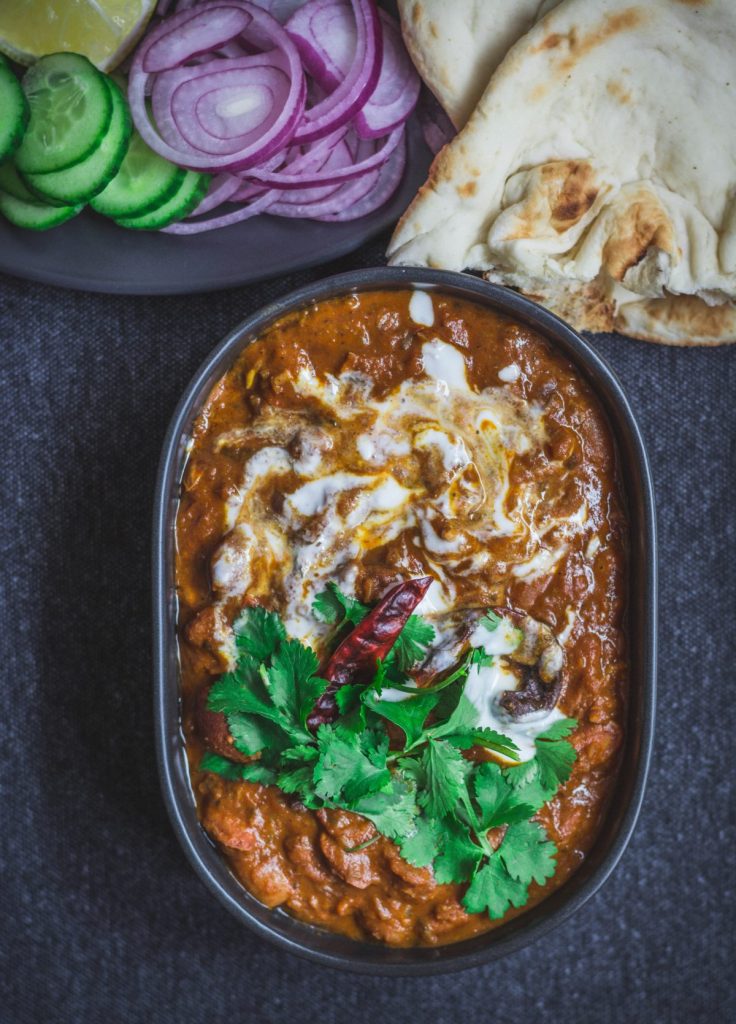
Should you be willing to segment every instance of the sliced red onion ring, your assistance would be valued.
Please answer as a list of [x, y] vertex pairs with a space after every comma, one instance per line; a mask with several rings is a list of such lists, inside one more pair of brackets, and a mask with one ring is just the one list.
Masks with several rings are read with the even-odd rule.
[[356, 52], [356, 16], [348, 0], [308, 0], [286, 24], [287, 31], [296, 44], [306, 70], [328, 94], [341, 84]]
[[[323, 99], [305, 112], [303, 121], [293, 137], [295, 142], [305, 142], [320, 139], [338, 127], [348, 123], [361, 108], [375, 88], [379, 76], [382, 56], [382, 36], [377, 12], [372, 0], [350, 0], [354, 12], [356, 40], [351, 67], [340, 83]], [[325, 10], [334, 6], [337, 0], [309, 0], [286, 25], [288, 33], [294, 19], [312, 18], [325, 16]], [[313, 62], [319, 63], [320, 55], [314, 49], [307, 35], [295, 34], [295, 39], [303, 62], [308, 69]]]
[[[315, 219], [330, 213], [334, 213], [362, 200], [375, 186], [380, 174], [380, 169], [368, 173], [361, 178], [333, 187], [330, 195], [310, 198], [309, 193], [316, 190], [306, 190], [279, 193], [279, 199], [269, 206], [269, 214], [286, 217]], [[299, 199], [300, 194], [304, 199]]]
[[394, 193], [400, 182], [405, 168], [406, 148], [403, 134], [399, 144], [385, 163], [378, 169], [365, 175], [361, 179], [347, 182], [336, 189], [331, 196], [309, 202], [284, 201], [297, 198], [300, 192], [305, 195], [308, 190], [296, 190], [292, 192], [269, 190], [264, 192], [241, 209], [206, 220], [181, 222], [162, 229], [168, 233], [182, 235], [195, 234], [239, 223], [262, 213], [334, 222], [345, 222], [365, 216], [382, 206]]
[[[349, 74], [356, 56], [356, 20], [348, 0], [310, 0], [287, 24], [287, 30], [297, 45], [305, 67], [319, 85], [328, 92], [336, 90]], [[376, 138], [387, 134], [409, 117], [416, 104], [422, 84], [403, 46], [399, 26], [385, 11], [379, 10], [382, 41], [382, 61], [376, 86], [361, 109], [355, 115], [354, 122], [358, 134], [365, 138]]]
[[380, 168], [378, 181], [367, 195], [359, 202], [351, 201], [345, 204], [342, 210], [332, 213], [317, 215], [313, 218], [331, 222], [345, 222], [355, 220], [368, 215], [381, 207], [391, 198], [398, 188], [404, 173], [406, 162], [406, 145], [403, 136], [400, 145], [396, 148], [387, 162]]
[[252, 0], [262, 7], [282, 24], [286, 23], [296, 10], [304, 5], [305, 0]]
[[386, 139], [383, 145], [371, 155], [348, 167], [332, 171], [317, 171], [295, 174], [282, 171], [268, 172], [258, 168], [251, 169], [248, 173], [248, 177], [277, 189], [303, 188], [344, 182], [361, 176], [365, 173], [381, 166], [401, 142], [404, 132], [403, 125], [393, 131]]
[[[296, 174], [323, 166], [335, 148], [339, 146], [345, 137], [346, 129], [340, 129], [331, 136], [312, 145], [303, 153], [296, 149], [278, 153], [264, 164], [264, 170], [271, 170], [281, 166], [287, 167]], [[218, 181], [226, 178], [237, 183], [237, 191], [221, 201], [245, 202], [264, 195], [267, 190], [266, 186], [256, 182], [243, 181], [242, 177], [230, 175], [221, 175]], [[205, 211], [199, 208], [189, 216], [194, 217]], [[274, 191], [273, 195], [275, 199], [281, 199], [282, 193]], [[208, 205], [208, 210], [214, 208]], [[348, 148], [351, 156], [353, 152]], [[203, 202], [207, 202], [207, 196]]]
[[[263, 186], [252, 183], [243, 183], [241, 180], [239, 189], [229, 198], [229, 201], [239, 203], [245, 203], [263, 194], [268, 190]], [[191, 216], [195, 216], [197, 212], [196, 210]]]
[[276, 120], [289, 94], [290, 82], [279, 53], [226, 60], [213, 60], [197, 67], [185, 67], [164, 72], [156, 78], [151, 98], [154, 119], [162, 138], [170, 145], [181, 145], [183, 141], [192, 151], [215, 156], [227, 156], [241, 153], [266, 136]]
[[[298, 189], [283, 190], [279, 192], [278, 203], [269, 208], [269, 212], [275, 212], [276, 205], [290, 208], [282, 215], [293, 215], [293, 207], [325, 212], [342, 207], [345, 200], [356, 202], [364, 197], [378, 179], [380, 169], [366, 171], [359, 177], [343, 183], [320, 187], [315, 186]], [[349, 131], [340, 144], [341, 156], [337, 161], [331, 156], [319, 169], [324, 173], [338, 168], [340, 164], [346, 166], [361, 162], [373, 155], [376, 149], [376, 143], [359, 140], [353, 131]]]
[[270, 204], [279, 196], [274, 190], [265, 193], [247, 206], [205, 221], [184, 221], [173, 224], [160, 230], [166, 233], [181, 235], [189, 235], [229, 226], [243, 221], [267, 211]]
[[[283, 191], [279, 190], [278, 197], [280, 203], [299, 204], [297, 205], [309, 204], [323, 200], [333, 195], [343, 186], [338, 182], [333, 182], [327, 185], [298, 188]], [[353, 154], [344, 138], [333, 148], [320, 168], [323, 173], [328, 173], [353, 165]]]
[[[380, 168], [355, 181], [346, 183], [331, 196], [319, 202], [297, 204], [280, 200], [270, 205], [267, 212], [271, 215], [306, 218], [328, 222], [345, 222], [358, 219], [371, 213], [387, 202], [399, 186], [405, 167], [406, 151], [404, 139], [396, 149], [387, 162]], [[284, 198], [291, 193], [283, 193]]]
[[215, 177], [210, 184], [208, 192], [201, 202], [189, 216], [194, 217], [209, 212], [226, 201], [235, 201], [236, 196], [242, 185], [242, 180], [233, 175], [224, 174]]
[[376, 138], [386, 134], [406, 121], [416, 106], [421, 88], [421, 81], [404, 47], [399, 26], [384, 10], [379, 11], [383, 40], [383, 58], [378, 82], [365, 105], [355, 118], [355, 129], [362, 138]]
[[[267, 212], [280, 216], [345, 221], [364, 216], [383, 204], [398, 187], [405, 164], [404, 122], [415, 105], [420, 84], [402, 48], [397, 24], [368, 0], [178, 0], [175, 13], [152, 30], [135, 55], [129, 85], [131, 108], [140, 133], [153, 149], [179, 165], [215, 172], [209, 191], [187, 221], [163, 229], [170, 234], [188, 235], [228, 226]], [[225, 203], [245, 204], [213, 217], [212, 212]], [[303, 63], [312, 76], [309, 107]], [[286, 32], [271, 15], [283, 19], [290, 13]], [[161, 11], [171, 6], [161, 0]]]
[[197, 11], [189, 12], [179, 25], [172, 26], [176, 18], [167, 20], [159, 27], [158, 36], [149, 36], [142, 67], [145, 72], [154, 73], [173, 68], [194, 57], [214, 50], [239, 36], [253, 20], [252, 16], [247, 10], [233, 6], [202, 6]]
[[[177, 164], [197, 170], [242, 170], [262, 162], [289, 143], [305, 109], [306, 82], [296, 48], [282, 27], [268, 13], [246, 0], [222, 0], [201, 5], [167, 19], [146, 38], [136, 54], [129, 78], [129, 98], [133, 119], [144, 140], [159, 154]], [[194, 56], [203, 52], [199, 33], [192, 30], [205, 24], [202, 19], [213, 20], [206, 33], [209, 46], [226, 44], [225, 30], [238, 26], [238, 39], [273, 46], [271, 53], [235, 59], [219, 59], [188, 67], [182, 66]], [[199, 108], [205, 85], [209, 94], [219, 88], [232, 89], [237, 82], [246, 94], [258, 90], [261, 121], [243, 133], [243, 112], [235, 103], [233, 125], [226, 127], [225, 111], [213, 96]], [[155, 68], [162, 78], [154, 77], [153, 102], [156, 127], [150, 120], [145, 101], [146, 85], [153, 73], [149, 68]], [[188, 101], [195, 100], [195, 110], [186, 110], [186, 118], [176, 98], [178, 90], [186, 85]], [[227, 80], [212, 81], [219, 75], [224, 75], [229, 67]], [[284, 76], [283, 86], [277, 88], [276, 79]], [[240, 133], [240, 148], [235, 140]], [[243, 15], [249, 16], [245, 26]]]

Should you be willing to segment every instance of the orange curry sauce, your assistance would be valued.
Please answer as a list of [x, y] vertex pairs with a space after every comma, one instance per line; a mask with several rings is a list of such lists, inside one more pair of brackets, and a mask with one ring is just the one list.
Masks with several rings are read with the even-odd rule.
[[[337, 378], [360, 390], [360, 405], [383, 402], [408, 380], [410, 389], [425, 378], [426, 345], [440, 340], [462, 354], [471, 391], [490, 389], [534, 413], [542, 441], [506, 453], [508, 476], [498, 515], [523, 524], [521, 535], [502, 531], [482, 545], [468, 539], [467, 557], [454, 553], [453, 540], [479, 516], [478, 506], [458, 504], [456, 518], [433, 518], [434, 555], [429, 557], [416, 522], [381, 543], [380, 526], [365, 551], [353, 552], [340, 569], [357, 598], [372, 604], [395, 582], [416, 575], [440, 575], [457, 608], [505, 604], [524, 611], [553, 628], [565, 650], [565, 664], [559, 708], [580, 723], [571, 738], [578, 755], [572, 778], [538, 816], [559, 849], [556, 874], [543, 888], [532, 883], [528, 907], [547, 896], [577, 869], [594, 841], [610, 798], [622, 742], [627, 680], [623, 620], [626, 589], [626, 530], [612, 438], [596, 398], [573, 366], [532, 331], [473, 303], [432, 292], [434, 325], [422, 326], [410, 316], [410, 290], [364, 292], [327, 301], [284, 317], [247, 348], [213, 390], [195, 426], [177, 521], [177, 578], [185, 737], [201, 822], [245, 886], [268, 907], [279, 907], [307, 922], [353, 937], [401, 946], [443, 944], [467, 938], [500, 924], [461, 907], [464, 886], [436, 884], [430, 869], [407, 865], [392, 842], [382, 837], [364, 849], [353, 850], [376, 833], [368, 821], [341, 810], [311, 811], [277, 789], [197, 771], [204, 746], [196, 726], [197, 696], [227, 667], [223, 636], [243, 605], [255, 602], [283, 613], [286, 600], [283, 563], [260, 550], [251, 555], [246, 593], [214, 587], [212, 565], [232, 526], [232, 502], [243, 490], [246, 463], [275, 439], [243, 432], [274, 414], [295, 415], [330, 434], [329, 470], [365, 475], [371, 459], [357, 450], [356, 432], [366, 430], [365, 411], [355, 420], [334, 414], [319, 387]], [[301, 486], [299, 433], [287, 439], [292, 465], [257, 482], [259, 530], [283, 516], [285, 497]], [[439, 487], [432, 465], [417, 449], [387, 459], [398, 482], [420, 498]], [[318, 517], [301, 531], [313, 537], [330, 525]], [[441, 555], [442, 540], [455, 557]], [[486, 480], [485, 502], [494, 500]], [[223, 445], [223, 435], [241, 440]]]

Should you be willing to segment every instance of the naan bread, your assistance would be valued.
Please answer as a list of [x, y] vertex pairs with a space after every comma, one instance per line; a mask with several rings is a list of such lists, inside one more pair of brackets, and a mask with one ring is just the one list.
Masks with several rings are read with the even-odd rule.
[[508, 50], [536, 21], [541, 11], [554, 5], [558, 0], [398, 0], [403, 37], [414, 64], [425, 82], [437, 98], [457, 129], [465, 124], [487, 85], [492, 73], [504, 58]]
[[736, 341], [736, 5], [733, 0], [640, 0], [562, 0], [515, 45], [498, 68], [464, 130], [439, 154], [423, 187], [397, 227], [388, 252], [393, 263], [484, 271], [491, 280], [516, 287], [552, 308], [579, 329], [618, 330], [646, 339], [685, 344]]

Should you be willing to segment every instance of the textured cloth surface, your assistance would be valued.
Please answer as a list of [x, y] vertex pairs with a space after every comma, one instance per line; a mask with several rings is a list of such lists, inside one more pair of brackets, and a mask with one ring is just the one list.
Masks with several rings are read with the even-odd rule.
[[463, 974], [417, 980], [359, 977], [312, 966], [258, 941], [217, 903], [192, 873], [168, 824], [156, 778], [151, 709], [149, 546], [153, 485], [163, 434], [179, 395], [210, 348], [234, 324], [267, 301], [323, 274], [382, 261], [379, 243], [336, 265], [235, 291], [202, 296], [139, 298], [71, 293], [0, 277], [2, 405], [2, 744], [3, 770], [0, 1022], [30, 1022], [245, 1022], [440, 1024], [470, 1021], [597, 1023], [735, 1020], [734, 953], [734, 632], [736, 593], [733, 492], [736, 431], [736, 351], [675, 350], [608, 336], [594, 343], [619, 373], [643, 428], [653, 466], [659, 509], [661, 572], [661, 669], [657, 738], [650, 781], [639, 827], [619, 867], [600, 893], [551, 936], [510, 958]]

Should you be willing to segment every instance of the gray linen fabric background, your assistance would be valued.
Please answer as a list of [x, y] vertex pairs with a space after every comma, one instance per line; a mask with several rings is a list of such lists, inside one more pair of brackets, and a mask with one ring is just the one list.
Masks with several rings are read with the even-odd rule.
[[259, 942], [216, 903], [189, 868], [168, 824], [156, 778], [151, 711], [149, 548], [152, 493], [162, 436], [180, 393], [211, 346], [242, 317], [273, 298], [326, 273], [381, 261], [385, 238], [336, 265], [217, 294], [145, 298], [74, 293], [0, 277], [2, 408], [2, 743], [3, 770], [0, 1022], [202, 1023], [223, 1021], [421, 1024], [495, 1020], [528, 1024], [554, 1019], [570, 1024], [734, 1020], [734, 884], [736, 837], [733, 793], [736, 589], [734, 507], [736, 349], [678, 350], [607, 336], [594, 343], [618, 372], [641, 422], [653, 464], [659, 510], [661, 571], [661, 670], [657, 737], [650, 782], [639, 827], [616, 873], [584, 909], [545, 940], [503, 961], [467, 973], [419, 980], [368, 978], [317, 968]]

